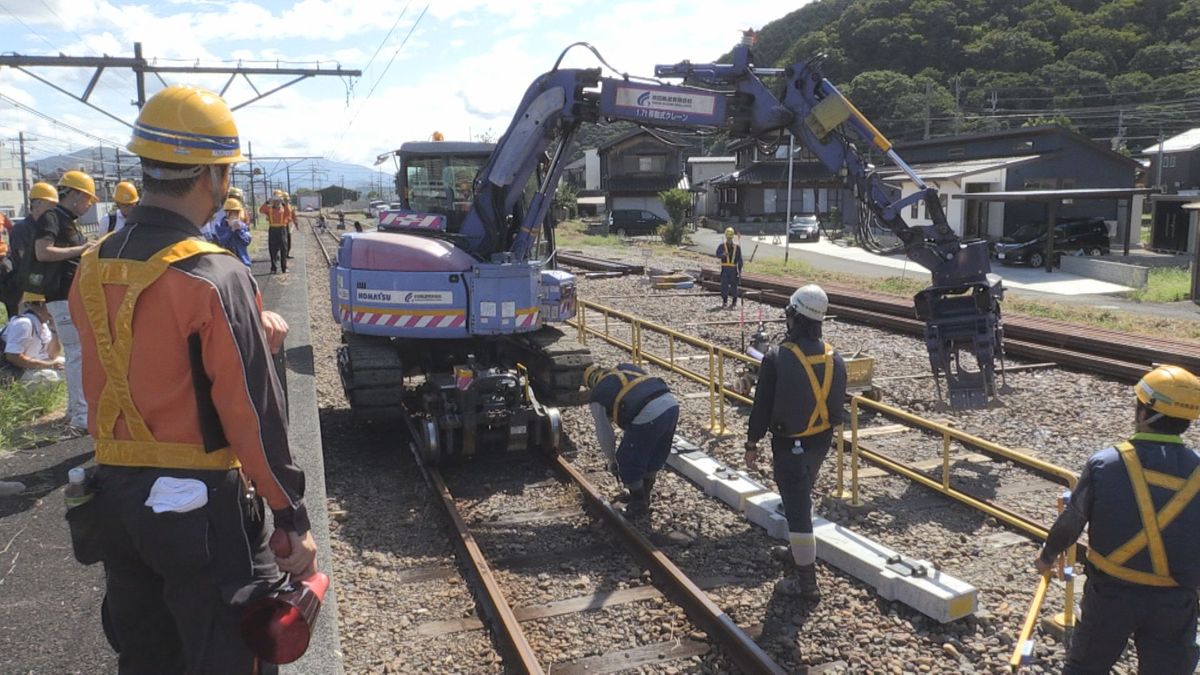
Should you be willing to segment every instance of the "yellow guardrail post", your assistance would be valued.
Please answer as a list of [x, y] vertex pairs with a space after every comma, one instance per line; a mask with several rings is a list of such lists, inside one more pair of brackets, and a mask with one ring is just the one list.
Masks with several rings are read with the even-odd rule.
[[725, 407], [724, 374], [724, 353], [718, 350], [717, 355], [718, 370], [716, 384], [718, 392], [718, 401], [720, 430], [718, 431], [718, 435], [726, 435], [726, 428]]
[[610, 337], [609, 317], [609, 313], [606, 311], [603, 312], [604, 320], [604, 335], [606, 338]]
[[950, 450], [951, 440], [949, 434], [943, 433], [943, 444], [942, 457], [943, 461], [942, 474], [942, 487], [947, 490], [950, 488]]
[[709, 379], [708, 383], [709, 387], [710, 417], [710, 423], [708, 428], [710, 432], [715, 431], [717, 425], [716, 416], [716, 403], [715, 399], [716, 393], [712, 385], [712, 375], [714, 368], [715, 355], [710, 345], [709, 354], [709, 363], [708, 367], [709, 371]]
[[1032, 660], [1034, 644], [1032, 640], [1032, 634], [1035, 627], [1037, 618], [1044, 600], [1050, 579], [1050, 572], [1041, 575], [1028, 612], [1026, 616], [1009, 664], [1011, 670], [1016, 673], [1022, 665], [1026, 665]]
[[675, 370], [675, 339], [673, 334], [668, 334], [668, 339], [669, 361], [672, 370]]
[[638, 321], [630, 321], [631, 339], [633, 361], [637, 365], [641, 365], [640, 327]]
[[[1058, 567], [1060, 575], [1064, 581], [1064, 600], [1063, 611], [1048, 620], [1050, 629], [1056, 633], [1061, 632], [1063, 637], [1062, 642], [1066, 643], [1066, 637], [1073, 628], [1075, 621], [1074, 611], [1075, 595], [1075, 581], [1076, 547], [1073, 543], [1058, 561]], [[1058, 510], [1060, 514], [1069, 504], [1072, 492], [1065, 490], [1058, 500]]]
[[859, 472], [858, 417], [860, 396], [854, 395], [851, 400], [851, 408], [850, 412], [851, 418], [851, 506], [856, 507], [864, 506], [859, 494]]
[[580, 301], [577, 306], [577, 325], [579, 333], [579, 340], [582, 345], [587, 346], [587, 336], [586, 313], [586, 305]]
[[844, 482], [844, 424], [839, 424], [836, 430], [836, 452], [837, 456], [836, 465], [836, 487], [835, 498], [840, 500], [845, 498]]

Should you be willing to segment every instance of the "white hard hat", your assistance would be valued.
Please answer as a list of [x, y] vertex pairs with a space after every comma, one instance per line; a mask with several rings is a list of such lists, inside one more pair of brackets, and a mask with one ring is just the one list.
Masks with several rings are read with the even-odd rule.
[[821, 287], [815, 284], [809, 284], [798, 289], [791, 295], [788, 306], [792, 312], [816, 321], [823, 321], [829, 303], [827, 294]]

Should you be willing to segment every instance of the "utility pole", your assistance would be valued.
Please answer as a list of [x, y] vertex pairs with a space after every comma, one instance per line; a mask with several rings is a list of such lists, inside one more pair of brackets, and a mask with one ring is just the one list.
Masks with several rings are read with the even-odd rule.
[[120, 154], [120, 149], [119, 146], [116, 150], [116, 170], [117, 180], [119, 183], [122, 179], [122, 172]]
[[794, 138], [789, 131], [788, 163], [787, 200], [784, 233], [785, 255], [785, 268], [788, 264], [790, 249], [790, 234], [789, 230], [790, 226], [792, 209], [793, 178], [794, 164], [793, 160], [794, 156]]
[[292, 193], [290, 178], [290, 164], [289, 166], [285, 166], [286, 186], [289, 197]]
[[[133, 69], [135, 73], [136, 85], [136, 105], [139, 111], [143, 108], [146, 100], [145, 91], [145, 72], [142, 67], [134, 66]], [[134, 42], [134, 55], [136, 60], [140, 61], [144, 61], [142, 54], [142, 46], [140, 42]], [[98, 79], [99, 73], [99, 69], [96, 76]]]
[[1165, 136], [1160, 126], [1158, 137], [1158, 152], [1156, 164], [1156, 185], [1161, 192], [1163, 189], [1163, 182], [1162, 178], [1164, 155]]
[[247, 141], [247, 157], [249, 165], [249, 169], [250, 209], [251, 213], [249, 214], [251, 223], [256, 223], [258, 213], [255, 200], [254, 179], [254, 166], [252, 146], [252, 142]]
[[23, 132], [19, 132], [18, 136], [20, 160], [21, 182], [25, 211], [24, 215], [28, 215], [29, 211], [29, 188], [27, 175], [26, 156], [24, 137]]

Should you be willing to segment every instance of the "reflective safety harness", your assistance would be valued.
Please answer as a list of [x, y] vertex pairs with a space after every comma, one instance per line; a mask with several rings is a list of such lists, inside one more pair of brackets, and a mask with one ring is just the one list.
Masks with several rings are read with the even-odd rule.
[[728, 241], [726, 241], [724, 245], [724, 252], [722, 258], [722, 267], [736, 267], [736, 258], [737, 246]]
[[641, 375], [634, 373], [623, 371], [618, 368], [611, 370], [607, 376], [615, 376], [621, 384], [621, 387], [614, 399], [612, 407], [612, 413], [613, 423], [619, 425], [619, 417], [620, 405], [624, 397], [639, 384], [650, 379], [651, 375]]
[[[803, 367], [808, 378], [810, 386], [814, 395], [814, 410], [809, 420], [807, 428], [803, 431], [792, 435], [792, 437], [801, 437], [810, 436], [826, 430], [831, 427], [827, 400], [832, 387], [833, 379], [833, 347], [825, 342], [823, 354], [808, 357], [796, 344], [789, 342], [785, 342], [781, 345], [787, 349], [793, 354]], [[823, 377], [819, 382], [814, 369], [815, 364], [824, 364]]]
[[[163, 275], [173, 263], [201, 254], [228, 254], [227, 250], [208, 242], [186, 239], [158, 251], [147, 261], [98, 258], [99, 244], [82, 256], [77, 279], [86, 316], [94, 334], [99, 361], [105, 375], [105, 382], [95, 414], [96, 428], [95, 450], [97, 464], [157, 468], [221, 470], [238, 467], [241, 463], [228, 447], [208, 453], [202, 444], [160, 442], [156, 440], [133, 401], [128, 377], [133, 339], [133, 318], [139, 295]], [[110, 329], [108, 305], [103, 289], [104, 285], [122, 285], [127, 287]], [[123, 417], [132, 440], [115, 439], [114, 432], [117, 418]]]
[[[1186, 480], [1166, 473], [1143, 469], [1134, 446], [1129, 441], [1116, 446], [1129, 476], [1143, 529], [1130, 539], [1106, 556], [1089, 547], [1087, 560], [1105, 574], [1135, 584], [1162, 587], [1177, 587], [1177, 583], [1172, 577], [1161, 533], [1180, 515], [1200, 491], [1200, 467], [1195, 468]], [[1153, 572], [1149, 573], [1123, 566], [1132, 558], [1148, 547]], [[1162, 509], [1156, 512], [1150, 493], [1150, 486], [1166, 489], [1174, 493]], [[1133, 439], [1182, 443], [1178, 436], [1139, 433]]]

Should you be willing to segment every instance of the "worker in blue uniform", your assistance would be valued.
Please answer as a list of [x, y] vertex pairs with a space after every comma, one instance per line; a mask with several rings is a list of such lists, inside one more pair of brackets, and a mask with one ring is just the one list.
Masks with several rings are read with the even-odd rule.
[[[641, 367], [623, 362], [610, 369], [592, 365], [585, 373], [585, 381], [590, 390], [590, 407], [594, 418], [599, 444], [610, 466], [627, 491], [616, 499], [628, 502], [624, 512], [629, 519], [649, 516], [651, 496], [658, 472], [665, 464], [670, 452], [679, 415], [679, 405], [663, 379], [648, 375]], [[620, 444], [617, 448], [612, 424], [624, 431]]]
[[1196, 643], [1197, 621], [1197, 589], [1200, 585], [1200, 524], [1200, 456], [1179, 437], [1200, 414], [1200, 380], [1183, 368], [1167, 365], [1150, 370], [1136, 385], [1135, 434], [1127, 441], [1094, 454], [1085, 465], [1067, 507], [1054, 524], [1034, 564], [1042, 574], [1050, 573], [1054, 559], [1074, 543], [1084, 528], [1088, 528], [1087, 578], [1079, 620], [1063, 672], [1073, 674], [1108, 673], [1132, 636], [1138, 653], [1139, 673], [1178, 675], [1194, 673], [1200, 656]]
[[725, 229], [725, 240], [717, 247], [715, 255], [721, 262], [721, 272], [720, 272], [722, 308], [735, 306], [738, 298], [738, 285], [743, 266], [742, 252], [739, 244], [735, 242], [735, 230], [731, 227]]
[[822, 339], [822, 325], [828, 305], [827, 295], [819, 286], [809, 284], [793, 292], [785, 311], [788, 331], [783, 342], [770, 348], [763, 357], [749, 421], [744, 460], [748, 467], [757, 470], [757, 444], [770, 429], [774, 476], [782, 499], [789, 530], [790, 570], [775, 588], [782, 594], [813, 601], [821, 599], [816, 577], [816, 544], [813, 532], [811, 492], [821, 465], [829, 450], [835, 429], [842, 421], [847, 374], [844, 358]]

